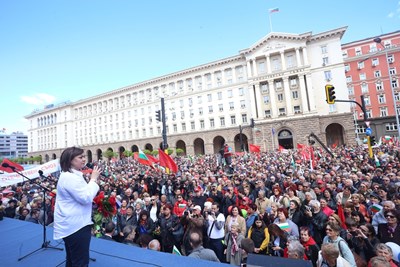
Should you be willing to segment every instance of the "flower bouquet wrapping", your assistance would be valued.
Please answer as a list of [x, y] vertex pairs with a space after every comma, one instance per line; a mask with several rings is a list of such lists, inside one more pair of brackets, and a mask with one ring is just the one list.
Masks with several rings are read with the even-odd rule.
[[103, 223], [105, 223], [111, 220], [113, 216], [117, 213], [116, 202], [116, 200], [114, 196], [105, 196], [104, 191], [101, 191], [94, 199], [95, 207], [93, 216], [94, 226], [94, 230], [96, 237], [98, 237], [102, 236], [101, 231]]

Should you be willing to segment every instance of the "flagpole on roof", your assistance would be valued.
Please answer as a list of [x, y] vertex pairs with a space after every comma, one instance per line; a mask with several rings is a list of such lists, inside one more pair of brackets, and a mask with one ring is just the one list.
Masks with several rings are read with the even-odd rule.
[[273, 30], [272, 29], [272, 25], [271, 14], [271, 10], [269, 13], [269, 20], [270, 28], [270, 32], [271, 34]]

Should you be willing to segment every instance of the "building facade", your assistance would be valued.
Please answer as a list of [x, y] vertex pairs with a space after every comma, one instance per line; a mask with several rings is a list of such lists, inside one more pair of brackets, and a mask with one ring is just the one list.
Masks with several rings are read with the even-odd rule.
[[[354, 144], [354, 122], [348, 103], [337, 103], [329, 106], [325, 100], [325, 84], [330, 83], [335, 84], [337, 98], [348, 99], [344, 66], [341, 47], [341, 39], [346, 30], [345, 27], [313, 35], [311, 32], [301, 34], [271, 33], [248, 48], [241, 51], [236, 55], [115, 90], [72, 103], [66, 103], [33, 112], [25, 117], [30, 121], [29, 135], [29, 153], [32, 157], [41, 155], [45, 161], [59, 157], [65, 147], [75, 145], [86, 149], [89, 160], [98, 160], [106, 149], [121, 153], [126, 150], [137, 151], [138, 148], [151, 150], [159, 148], [162, 142], [162, 124], [155, 119], [156, 111], [160, 109], [160, 97], [164, 98], [165, 104], [168, 144], [171, 149], [181, 148], [188, 154], [210, 154], [217, 153], [224, 143], [228, 143], [236, 151], [240, 151], [241, 141], [247, 151], [249, 143], [260, 145], [263, 151], [270, 151], [281, 146], [288, 148], [296, 147], [296, 143], [306, 143], [311, 132], [329, 145]], [[250, 127], [250, 122], [253, 118], [256, 127]]]
[[28, 155], [28, 136], [23, 134], [22, 132], [14, 132], [10, 134], [7, 134], [3, 132], [1, 133], [0, 134], [0, 158], [26, 158]]
[[[343, 57], [344, 57], [346, 77], [349, 99], [362, 103], [360, 97], [363, 94], [365, 103], [367, 120], [370, 124], [373, 134], [377, 138], [385, 136], [398, 136], [395, 107], [400, 115], [399, 100], [400, 102], [399, 87], [399, 77], [398, 73], [400, 58], [400, 31], [381, 35], [378, 40], [372, 37], [342, 45]], [[360, 107], [353, 105], [352, 110], [356, 124], [356, 130], [361, 139], [365, 136], [365, 130], [367, 126], [364, 119], [364, 115]]]

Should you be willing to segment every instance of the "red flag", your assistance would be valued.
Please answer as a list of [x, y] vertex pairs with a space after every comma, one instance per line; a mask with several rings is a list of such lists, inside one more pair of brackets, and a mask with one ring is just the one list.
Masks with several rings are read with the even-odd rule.
[[260, 150], [260, 146], [255, 145], [253, 144], [249, 144], [249, 148], [250, 152], [256, 153], [260, 153], [261, 152]]
[[6, 158], [4, 158], [1, 164], [0, 169], [0, 170], [5, 172], [10, 173], [14, 172], [14, 169], [9, 167], [6, 167], [8, 168], [1, 166], [5, 163], [12, 167], [14, 167], [16, 171], [20, 171], [19, 172], [24, 170], [24, 167], [20, 165], [17, 163], [13, 162]]
[[341, 204], [339, 204], [338, 207], [337, 213], [342, 222], [342, 228], [347, 229], [347, 227], [345, 223], [345, 218], [346, 220], [343, 208]]
[[178, 170], [177, 164], [174, 161], [170, 156], [166, 154], [163, 150], [159, 149], [159, 165], [167, 168], [171, 170], [171, 171], [176, 173]]
[[135, 152], [134, 155], [134, 159], [138, 161], [141, 164], [145, 165], [150, 166], [152, 167], [153, 163], [152, 162], [148, 157], [148, 155], [146, 155], [139, 147], [139, 152]]
[[157, 158], [150, 155], [146, 155], [149, 161], [153, 163], [158, 163], [159, 161]]

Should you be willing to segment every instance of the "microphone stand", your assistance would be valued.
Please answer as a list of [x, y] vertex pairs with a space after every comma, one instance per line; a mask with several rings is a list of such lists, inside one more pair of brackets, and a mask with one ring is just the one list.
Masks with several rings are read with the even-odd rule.
[[[46, 196], [46, 192], [49, 192], [50, 190], [44, 186], [43, 186], [39, 183], [34, 182], [39, 186], [39, 187], [43, 189], [43, 209], [44, 213], [43, 228], [43, 242], [40, 248], [37, 249], [31, 252], [26, 255], [19, 258], [18, 257], [18, 261], [20, 261], [25, 258], [42, 249], [48, 249], [46, 248], [54, 249], [62, 251], [64, 249], [52, 246], [50, 244], [51, 241], [47, 241], [46, 234], [46, 202], [45, 204]], [[16, 171], [15, 167], [12, 167], [13, 171], [32, 182], [32, 179], [29, 178], [17, 170]], [[42, 176], [41, 174], [40, 177]]]

